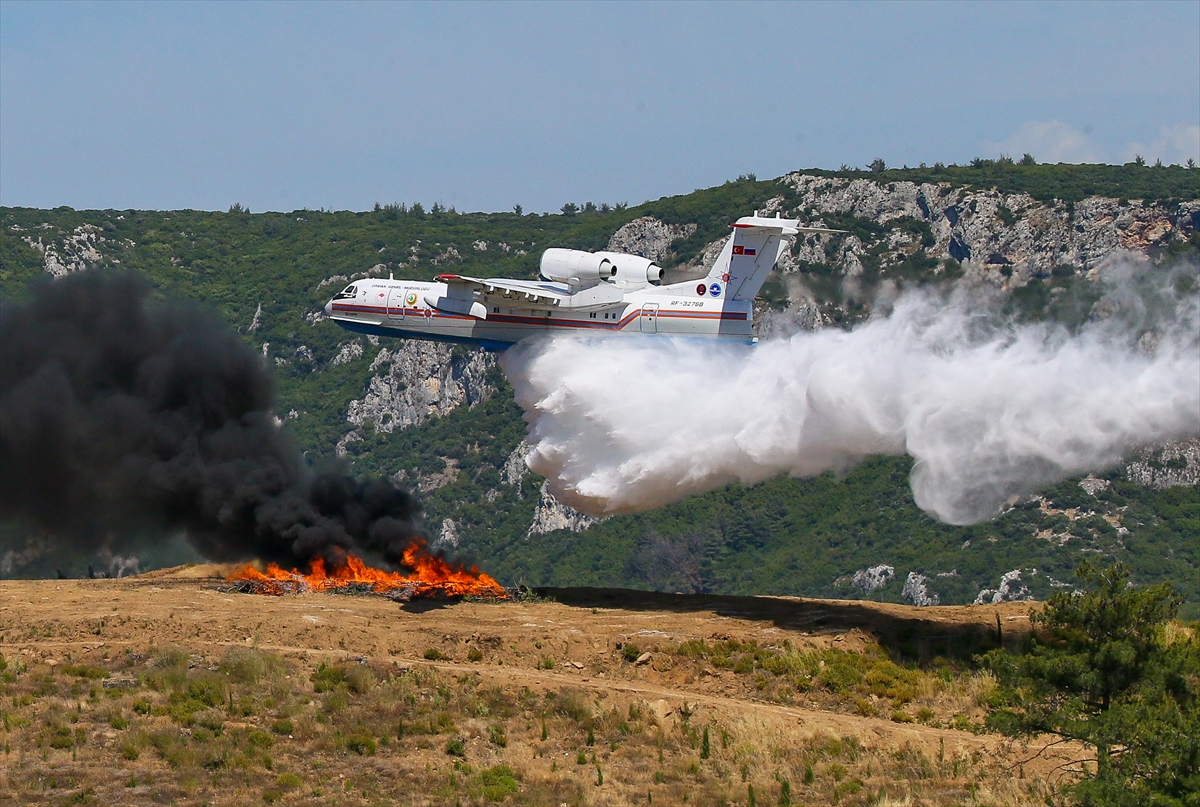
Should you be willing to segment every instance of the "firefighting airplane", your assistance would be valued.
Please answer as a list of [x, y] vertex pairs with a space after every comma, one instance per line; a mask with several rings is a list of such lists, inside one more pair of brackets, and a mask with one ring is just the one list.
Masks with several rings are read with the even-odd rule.
[[628, 334], [664, 334], [752, 341], [752, 303], [787, 243], [786, 237], [800, 233], [835, 233], [844, 231], [801, 227], [798, 220], [762, 217], [741, 217], [710, 272], [704, 279], [659, 286], [665, 271], [645, 257], [604, 251], [594, 253], [560, 248], [547, 249], [541, 258], [539, 281], [494, 278], [484, 279], [448, 274], [439, 275], [435, 282], [371, 278], [350, 284], [324, 307], [325, 313], [345, 329], [365, 334], [473, 344], [500, 351], [527, 337], [547, 333]]

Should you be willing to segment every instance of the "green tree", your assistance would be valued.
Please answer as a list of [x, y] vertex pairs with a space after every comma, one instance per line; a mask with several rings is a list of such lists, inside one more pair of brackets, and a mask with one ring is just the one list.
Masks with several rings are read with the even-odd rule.
[[1073, 791], [1082, 805], [1200, 805], [1200, 644], [1193, 632], [1172, 622], [1183, 599], [1166, 584], [1142, 587], [1129, 585], [1129, 572], [1121, 563], [1102, 569], [1085, 562], [1077, 572], [1086, 587], [1083, 592], [1061, 592], [1051, 597], [1042, 611], [1032, 617], [1037, 631], [1024, 653], [995, 650], [983, 657], [999, 682], [988, 725], [1014, 736], [1051, 735], [1088, 744], [1097, 753]]

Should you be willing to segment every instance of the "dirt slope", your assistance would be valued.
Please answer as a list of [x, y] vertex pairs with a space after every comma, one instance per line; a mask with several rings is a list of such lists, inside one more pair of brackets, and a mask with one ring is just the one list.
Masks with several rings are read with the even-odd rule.
[[[979, 717], [965, 677], [934, 690], [918, 681], [914, 704], [928, 702], [926, 725], [892, 711], [886, 698], [835, 696], [818, 688], [788, 687], [755, 667], [736, 669], [714, 657], [680, 651], [690, 641], [793, 653], [905, 654], [911, 658], [961, 655], [1003, 638], [1007, 640], [1029, 630], [1028, 604], [919, 608], [884, 604], [760, 597], [691, 596], [590, 589], [544, 590], [540, 601], [491, 603], [423, 601], [402, 605], [378, 597], [319, 594], [267, 597], [225, 592], [216, 569], [193, 567], [124, 580], [0, 581], [0, 654], [34, 673], [90, 664], [109, 670], [120, 660], [150, 658], [157, 648], [182, 647], [191, 657], [191, 668], [213, 668], [236, 647], [276, 654], [301, 671], [339, 662], [369, 665], [382, 678], [425, 672], [531, 697], [579, 691], [588, 702], [651, 715], [648, 732], [658, 731], [658, 764], [664, 767], [663, 732], [677, 729], [698, 744], [690, 728], [702, 719], [725, 739], [771, 735], [780, 748], [811, 748], [815, 737], [852, 738], [883, 761], [913, 752], [929, 759], [971, 759], [976, 767], [958, 777], [994, 791], [995, 803], [1022, 803], [1022, 795], [1005, 792], [1004, 779], [1044, 780], [1078, 749], [1053, 749], [1036, 756], [995, 736], [950, 728], [955, 711]], [[616, 741], [602, 763], [588, 746], [597, 767], [610, 765], [609, 784], [581, 783], [561, 803], [615, 804], [644, 803], [659, 785], [669, 802], [671, 779], [617, 752]], [[533, 793], [536, 778], [556, 775], [533, 738], [488, 752], [524, 771], [523, 789]], [[12, 803], [40, 763], [23, 754], [20, 768], [9, 753], [0, 782], [0, 803]], [[435, 749], [413, 749], [405, 764], [423, 758], [427, 771], [460, 764]], [[829, 796], [813, 791], [809, 802], [797, 784], [794, 803], [817, 803]], [[443, 803], [427, 791], [405, 803]], [[741, 793], [734, 766], [725, 793]], [[910, 803], [944, 803], [928, 786], [926, 799]], [[839, 785], [837, 764], [829, 762], [833, 792]], [[621, 651], [636, 644], [640, 663]], [[20, 739], [5, 722], [7, 744]], [[116, 742], [109, 738], [94, 742], [99, 750]], [[536, 734], [536, 719], [526, 719], [526, 729]], [[281, 796], [301, 803], [299, 790]], [[744, 763], [741, 781], [754, 784]], [[108, 764], [98, 749], [94, 765]], [[855, 793], [845, 793], [843, 803], [855, 803]], [[208, 798], [222, 802], [220, 786]]]

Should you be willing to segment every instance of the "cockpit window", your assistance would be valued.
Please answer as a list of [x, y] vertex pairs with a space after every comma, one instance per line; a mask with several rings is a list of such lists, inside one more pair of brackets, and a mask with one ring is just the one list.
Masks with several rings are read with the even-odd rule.
[[356, 296], [356, 286], [352, 284], [347, 287], [337, 295], [337, 299], [352, 298]]

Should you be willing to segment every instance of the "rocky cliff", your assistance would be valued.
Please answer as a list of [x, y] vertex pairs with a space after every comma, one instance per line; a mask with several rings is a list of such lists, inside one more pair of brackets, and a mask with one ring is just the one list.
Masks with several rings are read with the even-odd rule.
[[[364, 396], [348, 403], [346, 421], [358, 427], [370, 425], [375, 431], [387, 433], [420, 423], [433, 415], [443, 415], [460, 406], [470, 406], [484, 399], [495, 390], [486, 375], [495, 362], [493, 355], [479, 351], [456, 350], [442, 343], [395, 340], [393, 346], [381, 349], [370, 366], [371, 375]], [[346, 345], [334, 361], [355, 354], [353, 342]]]
[[[829, 214], [846, 214], [882, 225], [903, 218], [928, 224], [934, 242], [923, 245], [930, 257], [958, 261], [969, 272], [1005, 288], [1018, 287], [1033, 277], [1049, 277], [1057, 266], [1067, 266], [1086, 272], [1094, 269], [1119, 250], [1147, 259], [1158, 249], [1189, 237], [1200, 225], [1200, 200], [1165, 204], [1093, 196], [1075, 204], [1039, 202], [1027, 194], [1013, 194], [957, 188], [948, 183], [926, 184], [818, 177], [796, 173], [781, 180], [798, 194], [799, 202], [791, 206], [801, 217], [814, 222]], [[889, 233], [882, 266], [902, 262], [922, 240], [919, 233]], [[796, 260], [825, 263], [827, 236], [809, 236], [791, 251]], [[871, 245], [849, 238], [837, 258], [849, 275], [858, 271]], [[767, 206], [770, 213], [782, 206], [783, 196]]]

